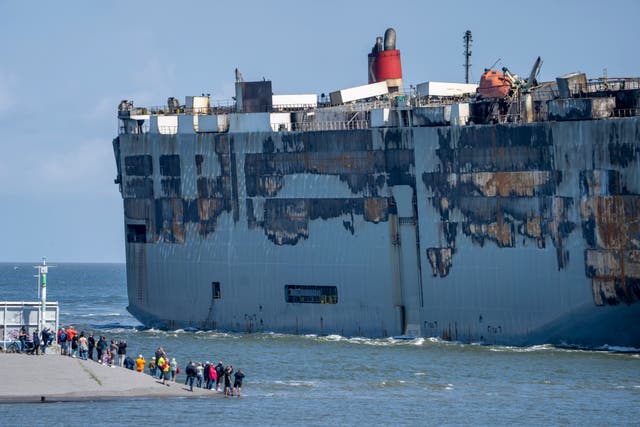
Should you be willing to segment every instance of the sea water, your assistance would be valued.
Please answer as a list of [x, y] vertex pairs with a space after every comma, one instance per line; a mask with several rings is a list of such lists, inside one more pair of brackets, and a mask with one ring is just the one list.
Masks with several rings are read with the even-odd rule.
[[[47, 292], [49, 301], [59, 301], [61, 325], [73, 324], [76, 329], [127, 341], [129, 355], [143, 354], [148, 361], [158, 346], [164, 347], [170, 357], [175, 357], [182, 369], [188, 361], [220, 361], [243, 369], [246, 375], [242, 398], [205, 398], [131, 399], [39, 404], [0, 404], [0, 425], [239, 425], [243, 426], [292, 425], [640, 425], [640, 351], [636, 349], [608, 349], [593, 351], [557, 348], [549, 345], [526, 347], [485, 346], [419, 338], [412, 340], [353, 338], [338, 336], [300, 336], [270, 333], [242, 334], [211, 331], [162, 331], [143, 328], [127, 311], [125, 268], [123, 264], [58, 264], [49, 271]], [[36, 270], [29, 264], [0, 264], [0, 300], [37, 300]], [[185, 381], [182, 373], [177, 380]]]

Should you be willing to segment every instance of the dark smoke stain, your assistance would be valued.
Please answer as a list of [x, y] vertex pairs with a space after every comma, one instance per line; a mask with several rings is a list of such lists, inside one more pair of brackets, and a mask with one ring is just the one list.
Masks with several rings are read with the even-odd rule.
[[638, 147], [631, 144], [622, 143], [616, 142], [609, 142], [608, 147], [609, 157], [611, 164], [625, 168], [638, 157]]
[[428, 248], [426, 251], [429, 262], [432, 268], [432, 276], [446, 277], [448, 275], [452, 265], [452, 256], [453, 252], [451, 248]]
[[[463, 215], [464, 220], [460, 222], [462, 234], [481, 247], [490, 242], [501, 248], [512, 248], [516, 246], [517, 236], [532, 240], [541, 249], [546, 246], [546, 238], [550, 237], [557, 251], [558, 268], [565, 268], [569, 260], [568, 253], [563, 246], [564, 240], [575, 226], [567, 217], [572, 200], [555, 197], [559, 185], [563, 180], [562, 172], [553, 169], [553, 141], [547, 125], [514, 125], [462, 127], [456, 139], [450, 127], [438, 129], [438, 147], [436, 151], [439, 163], [435, 171], [422, 173], [422, 181], [431, 195], [427, 199], [438, 212], [447, 243], [447, 248], [433, 248], [440, 250], [455, 247], [456, 234], [448, 236], [446, 231], [449, 227], [450, 213], [455, 210]], [[438, 259], [435, 252], [430, 252], [435, 263]]]
[[264, 201], [264, 218], [260, 220], [255, 218], [253, 202], [247, 205], [250, 223], [254, 227], [261, 227], [264, 231], [267, 238], [277, 245], [296, 245], [300, 239], [305, 239], [309, 237], [309, 225], [310, 221], [331, 219], [346, 216], [350, 219], [341, 221], [343, 225], [350, 233], [355, 234], [354, 221], [354, 216], [362, 216], [365, 221], [376, 223], [383, 221], [388, 221], [389, 209], [389, 201], [385, 198], [368, 198], [366, 199], [268, 199]]

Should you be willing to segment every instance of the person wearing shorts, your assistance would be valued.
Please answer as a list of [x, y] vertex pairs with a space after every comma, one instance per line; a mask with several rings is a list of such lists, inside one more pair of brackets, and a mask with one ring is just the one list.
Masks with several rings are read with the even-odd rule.
[[240, 397], [241, 393], [242, 381], [245, 376], [241, 368], [239, 368], [235, 374], [234, 377], [234, 382], [233, 389], [231, 395], [233, 396], [234, 394]]
[[224, 395], [230, 395], [232, 390], [231, 387], [231, 377], [233, 373], [233, 369], [232, 365], [228, 365], [225, 370], [224, 375]]

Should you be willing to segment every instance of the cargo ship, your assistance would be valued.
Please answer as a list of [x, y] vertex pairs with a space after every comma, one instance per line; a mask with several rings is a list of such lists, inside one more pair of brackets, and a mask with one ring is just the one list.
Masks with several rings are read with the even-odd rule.
[[208, 95], [186, 96], [184, 104], [172, 97], [161, 107], [138, 107], [127, 99], [118, 106], [119, 134], [113, 141], [117, 175], [115, 180], [123, 199], [129, 311], [147, 327], [192, 328], [230, 331], [380, 337], [438, 337], [442, 339], [504, 345], [550, 344], [586, 347], [619, 346], [640, 348], [640, 93], [640, 78], [589, 78], [579, 72], [538, 83], [539, 57], [526, 79], [507, 70], [485, 70], [478, 84], [427, 81], [416, 85], [403, 85], [401, 58], [392, 28], [367, 53], [367, 84], [322, 94], [274, 94], [271, 80], [246, 81], [236, 69], [235, 98], [229, 103], [213, 103]]

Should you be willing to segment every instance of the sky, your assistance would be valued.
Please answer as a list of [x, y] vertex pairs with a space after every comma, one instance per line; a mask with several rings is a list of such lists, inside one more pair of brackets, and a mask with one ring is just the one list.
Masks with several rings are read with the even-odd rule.
[[45, 256], [56, 262], [125, 262], [122, 200], [114, 181], [116, 170], [111, 141], [117, 136], [116, 108], [121, 99], [133, 100], [136, 106], [164, 106], [167, 98], [210, 93], [213, 100], [227, 100], [233, 95], [234, 69], [239, 68], [246, 80], [271, 79], [274, 93], [323, 93], [367, 83], [367, 56], [377, 37], [389, 27], [395, 28], [402, 61], [405, 85], [431, 81], [464, 81], [463, 34], [467, 29], [473, 32], [471, 81], [476, 83], [484, 69], [499, 61], [497, 67], [507, 66], [514, 73], [527, 76], [538, 54], [544, 60], [538, 80], [545, 81], [576, 70], [595, 78], [606, 72], [609, 77], [640, 76], [637, 23], [640, 16], [640, 1], [512, 1], [508, 2], [450, 1], [233, 1], [129, 1], [93, 2], [83, 1], [41, 2], [0, 0], [0, 226], [0, 262], [34, 262]]

